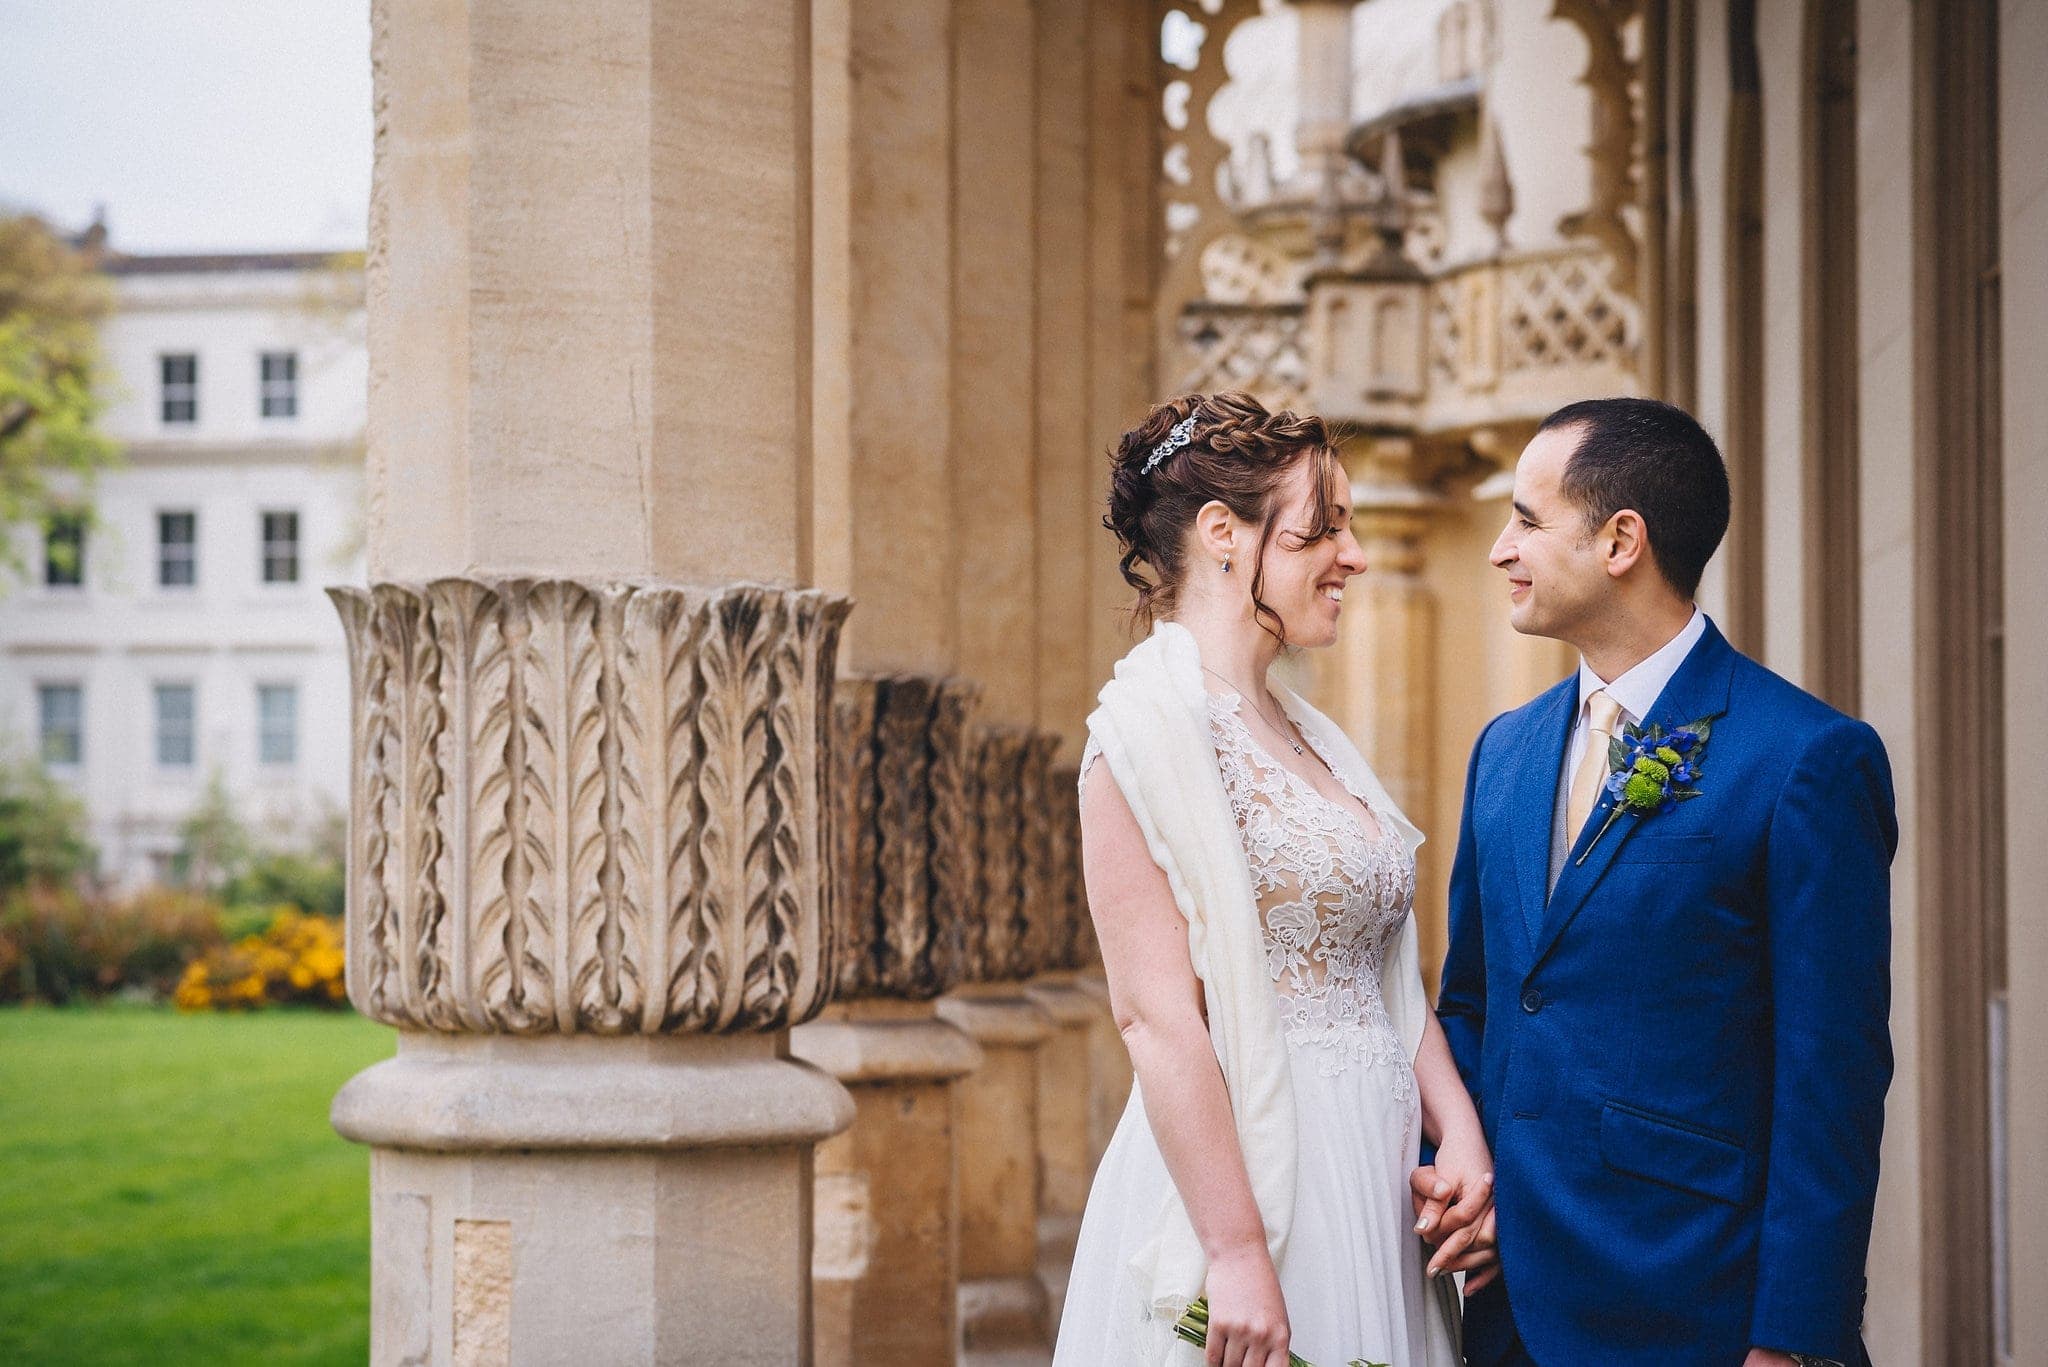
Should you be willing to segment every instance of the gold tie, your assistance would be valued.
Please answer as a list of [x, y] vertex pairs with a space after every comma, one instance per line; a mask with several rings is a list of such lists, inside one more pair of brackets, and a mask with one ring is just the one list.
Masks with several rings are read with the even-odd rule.
[[1589, 722], [1584, 751], [1574, 772], [1568, 794], [1565, 838], [1568, 849], [1574, 845], [1592, 810], [1609, 773], [1608, 753], [1610, 740], [1621, 709], [1619, 703], [1602, 689], [1590, 694], [1587, 701]]

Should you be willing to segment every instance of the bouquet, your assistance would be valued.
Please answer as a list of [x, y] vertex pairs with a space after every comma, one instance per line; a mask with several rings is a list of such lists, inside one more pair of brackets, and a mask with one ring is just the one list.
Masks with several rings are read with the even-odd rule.
[[[1205, 1296], [1194, 1301], [1173, 1327], [1177, 1338], [1199, 1347], [1206, 1347], [1209, 1319], [1209, 1311]], [[1314, 1367], [1310, 1363], [1291, 1351], [1288, 1356], [1290, 1367]], [[1389, 1364], [1367, 1362], [1361, 1359], [1354, 1359], [1345, 1367], [1389, 1367]]]

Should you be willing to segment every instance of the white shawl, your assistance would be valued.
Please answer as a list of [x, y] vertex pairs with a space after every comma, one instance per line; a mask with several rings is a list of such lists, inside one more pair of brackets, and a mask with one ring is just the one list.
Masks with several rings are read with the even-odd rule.
[[[1296, 1178], [1295, 1114], [1276, 990], [1268, 973], [1261, 924], [1248, 865], [1215, 753], [1199, 654], [1193, 635], [1177, 624], [1163, 621], [1119, 662], [1087, 724], [1188, 924], [1189, 955], [1203, 988], [1210, 1033], [1228, 1090], [1240, 1144], [1276, 1267], [1281, 1265], [1292, 1220]], [[1207, 1261], [1178, 1193], [1170, 1191], [1129, 1271], [1152, 1314], [1171, 1319], [1202, 1293]], [[1394, 826], [1411, 856], [1424, 837], [1396, 808], [1345, 733], [1299, 696], [1277, 684], [1273, 689], [1289, 716], [1333, 767], [1337, 777]], [[1421, 1042], [1427, 1010], [1412, 918], [1399, 929], [1386, 960], [1381, 994], [1411, 1062]]]

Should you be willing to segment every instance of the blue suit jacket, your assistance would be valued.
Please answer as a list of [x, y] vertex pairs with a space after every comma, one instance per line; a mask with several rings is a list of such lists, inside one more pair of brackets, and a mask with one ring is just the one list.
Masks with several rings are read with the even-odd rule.
[[1622, 817], [1595, 843], [1612, 799], [1598, 803], [1546, 898], [1551, 812], [1579, 692], [1575, 676], [1489, 725], [1473, 751], [1450, 893], [1449, 943], [1438, 1013], [1494, 1151], [1502, 1278], [1467, 1304], [1466, 1355], [1484, 1365], [1519, 1336], [1543, 1367], [1657, 1363], [1662, 1367], [1738, 1367], [1752, 1345], [1857, 1362], [1884, 1095], [1889, 1083], [1889, 863], [1897, 838], [1889, 764], [1877, 734], [1737, 653], [1710, 623], [1646, 719], [1666, 727], [1712, 718], [1697, 796], [1660, 815]]

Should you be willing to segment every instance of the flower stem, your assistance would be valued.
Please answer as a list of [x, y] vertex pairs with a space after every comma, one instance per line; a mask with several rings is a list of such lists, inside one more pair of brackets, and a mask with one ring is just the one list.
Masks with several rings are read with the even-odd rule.
[[1624, 805], [1617, 803], [1609, 812], [1606, 820], [1601, 826], [1593, 839], [1574, 862], [1575, 867], [1582, 865], [1614, 822], [1627, 810]]

